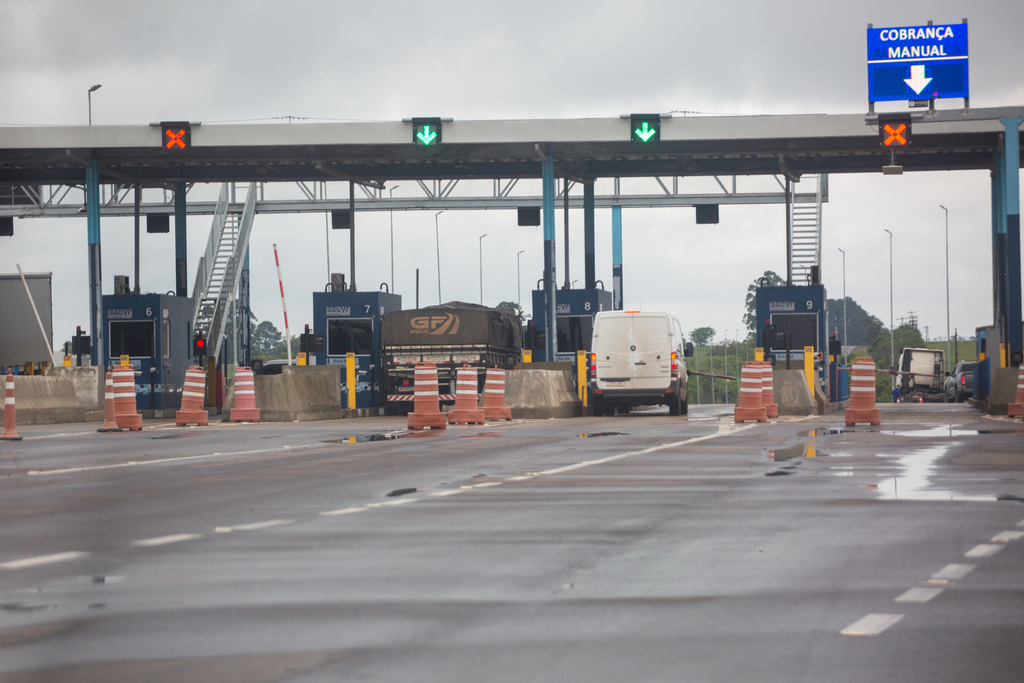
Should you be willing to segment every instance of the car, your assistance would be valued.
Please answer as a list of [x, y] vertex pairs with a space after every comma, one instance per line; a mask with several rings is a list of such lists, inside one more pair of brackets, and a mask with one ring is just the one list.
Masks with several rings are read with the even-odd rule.
[[973, 374], [976, 363], [965, 361], [960, 361], [945, 380], [945, 393], [948, 401], [958, 402], [962, 402], [973, 395]]
[[684, 344], [679, 320], [669, 313], [653, 311], [601, 311], [596, 314], [593, 328], [591, 362], [591, 382], [594, 398], [594, 414], [608, 416], [626, 413], [634, 407], [653, 405], [668, 405], [670, 415], [687, 415], [688, 407], [686, 357], [693, 356], [693, 344]]

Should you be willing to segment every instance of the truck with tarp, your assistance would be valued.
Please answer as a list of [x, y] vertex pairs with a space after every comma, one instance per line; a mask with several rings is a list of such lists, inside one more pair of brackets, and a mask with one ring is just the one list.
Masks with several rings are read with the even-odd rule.
[[945, 387], [945, 351], [937, 349], [904, 348], [899, 357], [896, 372], [896, 384], [900, 389], [900, 402], [942, 402], [946, 400]]
[[415, 388], [415, 365], [421, 362], [433, 362], [437, 366], [439, 393], [442, 405], [454, 403], [456, 369], [465, 365], [475, 368], [478, 374], [478, 388], [482, 391], [486, 368], [512, 369], [520, 363], [522, 354], [522, 325], [519, 315], [513, 310], [491, 308], [463, 302], [451, 302], [419, 309], [391, 312], [384, 317], [382, 327], [383, 394], [387, 397], [386, 410], [387, 414], [403, 414], [412, 411]]

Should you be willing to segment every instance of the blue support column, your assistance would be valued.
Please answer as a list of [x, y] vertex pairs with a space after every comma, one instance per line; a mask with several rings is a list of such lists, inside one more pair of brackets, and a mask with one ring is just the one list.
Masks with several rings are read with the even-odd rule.
[[186, 209], [186, 185], [183, 181], [176, 186], [174, 198], [174, 218], [176, 291], [178, 297], [188, 297], [187, 268], [187, 232]]
[[621, 210], [622, 206], [612, 206], [612, 248], [613, 310], [623, 310], [622, 253]]
[[542, 219], [544, 234], [544, 269], [545, 299], [546, 361], [551, 362], [556, 360], [557, 339], [556, 308], [555, 238], [554, 207], [555, 192], [553, 159], [546, 156], [542, 162], [542, 187], [543, 199], [542, 203], [543, 213]]
[[91, 159], [86, 167], [86, 191], [88, 246], [90, 324], [92, 331], [91, 361], [94, 366], [106, 365], [106, 358], [104, 345], [105, 337], [102, 322], [102, 286], [99, 181], [98, 162]]
[[595, 200], [594, 187], [592, 183], [584, 184], [584, 195], [583, 199], [584, 213], [584, 245], [585, 267], [585, 288], [590, 289], [596, 288], [595, 238]]
[[1024, 346], [1022, 336], [1021, 270], [1020, 233], [1020, 200], [1019, 193], [1020, 149], [1019, 128], [1024, 118], [1002, 118], [1001, 122], [1005, 127], [1002, 201], [1004, 208], [1004, 217], [1002, 228], [1005, 233], [1005, 238], [1006, 307], [1005, 311], [1006, 327], [1006, 342], [1008, 346], [1008, 365], [1019, 366], [1024, 358]]

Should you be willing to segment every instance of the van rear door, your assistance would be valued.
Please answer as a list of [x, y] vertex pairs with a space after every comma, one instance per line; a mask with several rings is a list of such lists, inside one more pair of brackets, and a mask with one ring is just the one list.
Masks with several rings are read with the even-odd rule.
[[633, 378], [633, 389], [665, 389], [671, 385], [671, 344], [672, 332], [669, 319], [665, 314], [633, 314], [632, 318]]
[[631, 388], [633, 377], [633, 354], [631, 350], [632, 328], [631, 316], [621, 315], [613, 315], [599, 318], [598, 341], [595, 350], [597, 354], [597, 376], [600, 388]]

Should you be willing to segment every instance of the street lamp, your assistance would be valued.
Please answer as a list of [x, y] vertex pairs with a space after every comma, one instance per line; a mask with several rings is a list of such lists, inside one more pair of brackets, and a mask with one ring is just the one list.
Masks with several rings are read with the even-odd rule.
[[91, 94], [95, 91], [102, 87], [102, 84], [96, 84], [91, 87], [88, 91], [88, 102], [89, 122], [89, 126], [93, 125], [92, 124], [91, 115]]
[[[737, 363], [737, 373], [739, 377], [740, 373], [740, 361], [739, 352], [738, 335], [742, 328], [740, 328], [735, 330], [736, 351]], [[738, 400], [738, 391], [737, 393], [737, 402]]]
[[517, 304], [519, 304], [520, 312], [522, 312], [521, 301], [521, 274], [520, 255], [526, 251], [522, 250], [517, 253]]
[[946, 242], [945, 246], [946, 268], [947, 330], [947, 336], [946, 372], [949, 372], [950, 364], [950, 310], [949, 259], [948, 217], [948, 209], [942, 205], [939, 206], [945, 211], [945, 238]]
[[437, 269], [438, 291], [438, 304], [442, 304], [441, 295], [440, 261], [439, 244], [438, 217], [444, 210], [435, 213], [435, 241], [437, 253]]
[[[728, 329], [723, 329], [723, 355], [724, 367], [723, 374], [728, 377], [728, 361], [729, 357], [728, 350]], [[728, 403], [729, 391], [728, 378], [725, 381], [725, 394], [723, 403]]]
[[[882, 229], [889, 234], [890, 248], [890, 336], [891, 340], [890, 359], [890, 372], [894, 367], [895, 363], [894, 352], [894, 334], [893, 301], [893, 248], [892, 243], [893, 235], [891, 231], [887, 229]], [[891, 389], [895, 389], [895, 375], [890, 373], [891, 383]]]
[[[394, 278], [394, 248], [393, 225], [393, 209], [389, 209], [390, 227], [391, 253], [391, 292], [395, 293]], [[393, 192], [398, 188], [395, 186], [389, 189], [389, 197], [393, 200]]]
[[[842, 249], [838, 249], [843, 255], [843, 282], [844, 326], [844, 334], [843, 341], [849, 344], [849, 341], [847, 335], [847, 319], [846, 296], [846, 292], [845, 287], [846, 283], [845, 276], [845, 251]], [[848, 360], [844, 353], [844, 364]]]
[[483, 238], [487, 236], [486, 232], [479, 237], [479, 255], [480, 277], [480, 304], [483, 305], [483, 295], [482, 276], [483, 272], [482, 267], [482, 242]]

